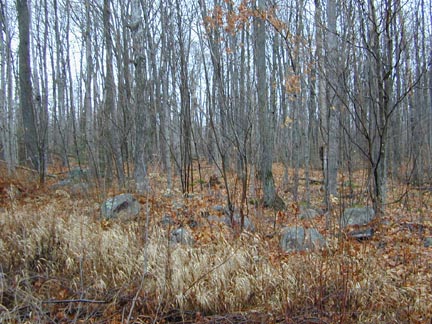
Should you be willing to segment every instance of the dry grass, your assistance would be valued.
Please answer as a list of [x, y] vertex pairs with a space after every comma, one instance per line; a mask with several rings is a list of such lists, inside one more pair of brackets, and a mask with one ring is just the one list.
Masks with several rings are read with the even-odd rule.
[[[379, 228], [381, 240], [361, 243], [334, 238], [324, 251], [283, 254], [278, 247], [277, 236], [270, 238], [266, 237], [268, 222], [260, 221], [256, 234], [246, 233], [237, 236], [225, 228], [195, 230], [197, 241], [193, 246], [173, 246], [168, 243], [169, 230], [158, 225], [160, 216], [173, 211], [170, 199], [140, 199], [148, 204], [149, 209], [143, 208], [142, 217], [137, 221], [126, 223], [104, 223], [99, 220], [99, 204], [89, 199], [75, 199], [58, 192], [23, 199], [9, 198], [0, 213], [0, 323], [48, 323], [53, 322], [72, 323], [97, 322], [101, 323], [132, 322], [138, 323], [173, 322], [235, 322], [251, 322], [261, 313], [260, 322], [315, 323], [428, 323], [432, 316], [432, 270], [431, 253], [413, 233], [395, 233], [401, 229], [392, 223]], [[150, 218], [150, 227], [145, 229], [146, 209]], [[148, 242], [145, 241], [144, 231], [148, 231]]]

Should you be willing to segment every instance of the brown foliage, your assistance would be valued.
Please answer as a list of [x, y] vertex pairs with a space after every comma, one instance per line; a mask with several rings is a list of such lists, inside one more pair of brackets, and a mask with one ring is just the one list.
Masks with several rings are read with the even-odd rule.
[[[256, 223], [255, 233], [240, 233], [219, 222], [203, 222], [203, 215], [223, 216], [223, 211], [214, 211], [212, 206], [223, 205], [223, 186], [205, 186], [203, 190], [185, 197], [175, 191], [170, 195], [163, 195], [164, 177], [156, 172], [150, 174], [153, 191], [150, 196], [137, 197], [144, 207], [138, 220], [127, 223], [99, 220], [99, 196], [72, 198], [33, 186], [31, 193], [24, 195], [9, 195], [11, 184], [24, 192], [28, 189], [20, 183], [3, 177], [1, 181], [3, 209], [0, 213], [0, 306], [0, 320], [4, 322], [115, 323], [126, 322], [130, 312], [130, 322], [233, 323], [283, 322], [292, 323], [327, 323], [332, 322], [355, 323], [397, 322], [424, 323], [432, 317], [432, 285], [432, 254], [430, 249], [423, 246], [423, 238], [432, 236], [431, 207], [431, 193], [411, 190], [407, 200], [389, 207], [388, 212], [375, 226], [375, 235], [369, 240], [361, 242], [346, 239], [344, 233], [337, 228], [338, 206], [348, 203], [342, 198], [336, 201], [332, 228], [326, 228], [324, 215], [314, 220], [300, 220], [298, 216], [301, 210], [299, 204], [291, 203], [290, 207], [277, 213], [251, 204], [246, 214]], [[287, 225], [297, 225], [316, 228], [328, 238], [328, 248], [314, 252], [284, 253], [279, 248], [278, 230]], [[173, 246], [168, 243], [169, 231], [180, 226], [187, 227], [196, 240], [193, 246]], [[311, 185], [312, 205], [319, 206], [322, 199], [319, 183]], [[175, 222], [168, 227], [161, 226], [161, 218], [168, 214]], [[362, 178], [359, 172], [355, 177], [354, 196], [357, 188], [362, 188]], [[275, 165], [276, 183], [281, 183], [282, 168]], [[293, 201], [288, 191], [281, 197], [287, 202]], [[144, 227], [147, 212], [150, 217], [149, 229]], [[209, 167], [206, 179], [210, 179], [214, 171]], [[235, 185], [235, 176], [228, 179]], [[148, 239], [143, 234], [147, 229]], [[304, 189], [301, 185], [300, 197]]]

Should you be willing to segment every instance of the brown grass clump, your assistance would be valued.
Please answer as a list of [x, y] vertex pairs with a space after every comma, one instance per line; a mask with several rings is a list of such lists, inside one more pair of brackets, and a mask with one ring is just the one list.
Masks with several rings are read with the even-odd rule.
[[[326, 249], [314, 252], [284, 253], [278, 249], [278, 236], [268, 236], [271, 216], [265, 214], [257, 221], [257, 233], [234, 233], [224, 227], [191, 229], [196, 239], [192, 246], [169, 244], [169, 229], [159, 225], [160, 217], [166, 213], [175, 214], [177, 222], [186, 224], [186, 220], [197, 215], [205, 206], [206, 193], [188, 201], [180, 197], [168, 198], [139, 198], [145, 205], [138, 220], [127, 223], [117, 222], [102, 222], [99, 217], [99, 203], [88, 199], [72, 199], [66, 195], [51, 193], [20, 200], [9, 197], [5, 207], [0, 212], [0, 322], [23, 323], [80, 323], [89, 322], [108, 323], [205, 322], [224, 323], [233, 322], [342, 323], [427, 323], [432, 317], [432, 269], [431, 252], [421, 244], [421, 237], [401, 226], [402, 222], [389, 222], [378, 227], [378, 238], [362, 243], [332, 236]], [[175, 199], [194, 205], [181, 212], [172, 206]], [[424, 229], [431, 230], [425, 221]], [[148, 229], [145, 219], [149, 216]]]

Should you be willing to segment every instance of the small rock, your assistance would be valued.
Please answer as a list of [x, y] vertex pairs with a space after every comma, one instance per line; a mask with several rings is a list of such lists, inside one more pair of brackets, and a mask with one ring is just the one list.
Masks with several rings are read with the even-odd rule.
[[200, 224], [196, 221], [198, 220], [193, 219], [189, 219], [187, 222], [187, 225], [192, 229], [197, 228], [199, 225]]
[[325, 246], [325, 241], [322, 235], [314, 228], [308, 229], [298, 226], [294, 226], [292, 227], [286, 227], [282, 230], [280, 242], [281, 249], [287, 252], [294, 251], [298, 251], [311, 250]]
[[212, 207], [213, 210], [217, 212], [224, 212], [225, 210], [226, 209], [222, 206], [220, 205], [216, 205]]
[[70, 179], [64, 179], [66, 180], [62, 180], [54, 184], [49, 187], [51, 190], [55, 190], [68, 186], [72, 184], [72, 180]]
[[180, 201], [174, 201], [172, 205], [172, 208], [175, 209], [180, 210], [185, 208], [186, 206], [184, 202]]
[[300, 213], [299, 215], [299, 219], [303, 220], [304, 219], [311, 219], [319, 217], [321, 215], [315, 210], [310, 208], [304, 209], [302, 208]]
[[359, 241], [361, 241], [368, 240], [372, 238], [374, 234], [374, 229], [372, 228], [369, 228], [365, 229], [352, 231], [348, 233], [348, 237], [350, 237]]
[[129, 220], [135, 217], [139, 213], [140, 209], [140, 205], [138, 201], [130, 194], [122, 194], [108, 199], [102, 204], [101, 209], [101, 214], [103, 218], [107, 219], [118, 218], [124, 220]]
[[424, 239], [424, 247], [428, 248], [431, 247], [432, 247], [432, 237], [428, 237]]
[[176, 223], [173, 218], [169, 215], [164, 215], [161, 220], [160, 223], [163, 227], [173, 226]]
[[419, 234], [423, 234], [425, 229], [424, 225], [416, 223], [402, 223], [401, 225], [402, 227], [407, 229], [411, 232], [415, 232]]
[[168, 189], [163, 193], [163, 196], [166, 198], [171, 198], [173, 197], [173, 193], [172, 190]]
[[180, 244], [191, 245], [195, 242], [194, 241], [191, 235], [187, 229], [183, 228], [179, 228], [177, 229], [172, 231], [170, 235], [170, 242], [174, 244]]
[[342, 216], [341, 221], [341, 226], [344, 227], [352, 225], [365, 225], [375, 218], [375, 212], [373, 208], [369, 207], [363, 207], [361, 208], [349, 208], [345, 210]]

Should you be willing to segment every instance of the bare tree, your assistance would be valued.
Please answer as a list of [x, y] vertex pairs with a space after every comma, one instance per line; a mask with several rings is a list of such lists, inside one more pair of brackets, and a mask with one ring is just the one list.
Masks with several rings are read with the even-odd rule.
[[136, 133], [134, 162], [135, 166], [134, 173], [134, 177], [137, 189], [139, 192], [143, 192], [149, 189], [149, 184], [147, 176], [147, 166], [146, 147], [147, 143], [145, 133], [146, 135], [146, 103], [145, 98], [146, 88], [145, 75], [146, 77], [145, 55], [143, 47], [144, 41], [144, 25], [142, 8], [139, 0], [137, 0], [132, 2], [132, 9], [131, 26], [133, 41], [133, 57], [135, 68], [135, 104], [136, 102], [135, 110], [136, 118], [135, 123]]
[[123, 187], [125, 182], [124, 175], [123, 162], [120, 149], [120, 145], [118, 135], [119, 132], [117, 122], [117, 112], [115, 94], [116, 89], [115, 84], [113, 66], [113, 45], [111, 23], [111, 7], [110, 0], [104, 0], [103, 16], [106, 59], [105, 63], [106, 67], [104, 105], [104, 113], [105, 127], [110, 126], [104, 129], [107, 148], [105, 160], [106, 164], [105, 169], [109, 179], [109, 175], [112, 171], [112, 158], [114, 158], [116, 173], [120, 186]]
[[283, 201], [277, 194], [272, 170], [273, 164], [273, 144], [274, 128], [271, 117], [272, 113], [269, 108], [268, 99], [268, 94], [266, 60], [266, 31], [265, 20], [261, 18], [266, 9], [264, 0], [258, 0], [257, 6], [258, 10], [256, 17], [254, 19], [254, 61], [256, 80], [258, 115], [258, 126], [260, 153], [259, 170], [260, 176], [263, 186], [263, 202], [264, 206], [279, 209], [283, 209], [285, 205]]
[[[20, 107], [22, 116], [24, 132], [24, 141], [26, 153], [26, 157], [31, 167], [40, 172], [43, 165], [40, 161], [43, 157], [38, 146], [38, 137], [35, 113], [35, 109], [33, 101], [33, 90], [31, 78], [32, 76], [30, 58], [30, 14], [27, 0], [17, 0], [16, 5], [18, 18], [19, 34], [19, 73], [20, 95]], [[43, 177], [40, 178], [43, 182]]]
[[9, 25], [8, 9], [3, 2], [0, 2], [0, 70], [0, 138], [3, 154], [2, 154], [7, 164], [8, 173], [13, 173], [18, 162], [17, 160], [16, 125], [13, 90], [14, 84], [14, 80], [12, 72], [13, 68], [12, 55], [12, 37]]

